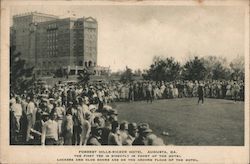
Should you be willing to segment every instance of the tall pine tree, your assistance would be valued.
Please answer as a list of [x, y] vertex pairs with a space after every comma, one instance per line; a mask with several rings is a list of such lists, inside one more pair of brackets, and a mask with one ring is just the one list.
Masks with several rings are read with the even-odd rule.
[[32, 89], [33, 84], [35, 80], [33, 74], [34, 67], [30, 67], [30, 68], [25, 67], [25, 60], [21, 59], [21, 54], [20, 52], [16, 52], [16, 48], [17, 47], [13, 46], [11, 47], [10, 48], [10, 91], [13, 93], [18, 94], [22, 94], [25, 90], [27, 91]]

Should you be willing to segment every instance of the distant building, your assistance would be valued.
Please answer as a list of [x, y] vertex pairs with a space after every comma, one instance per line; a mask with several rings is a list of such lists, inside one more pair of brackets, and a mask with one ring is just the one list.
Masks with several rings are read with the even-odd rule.
[[67, 73], [76, 74], [86, 68], [90, 68], [94, 69], [97, 64], [97, 50], [98, 28], [98, 23], [93, 17], [71, 18], [65, 18], [61, 19], [57, 16], [33, 12], [20, 15], [13, 16], [13, 25], [10, 29], [11, 34], [10, 39], [11, 45], [16, 45], [16, 51], [21, 53], [21, 57], [26, 60], [26, 66], [29, 67], [34, 66], [36, 74], [39, 75], [44, 76], [53, 74], [57, 69], [63, 69]]

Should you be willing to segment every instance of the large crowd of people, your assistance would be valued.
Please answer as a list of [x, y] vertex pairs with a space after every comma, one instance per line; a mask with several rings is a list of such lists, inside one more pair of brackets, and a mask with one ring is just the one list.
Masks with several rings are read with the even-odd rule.
[[[48, 86], [35, 86], [21, 94], [11, 93], [10, 98], [10, 140], [11, 144], [53, 145], [162, 145], [166, 144], [159, 136], [155, 135], [148, 123], [141, 123], [122, 121], [118, 120], [118, 110], [111, 107], [110, 103], [120, 101], [144, 101], [151, 102], [157, 99], [184, 98], [185, 97], [199, 97], [199, 100], [204, 97], [224, 99], [244, 100], [244, 81], [176, 81], [170, 82], [138, 81], [136, 82], [122, 83], [118, 82], [100, 83], [89, 83], [84, 85], [76, 84], [58, 84], [52, 87]], [[202, 90], [202, 98], [199, 93]]]

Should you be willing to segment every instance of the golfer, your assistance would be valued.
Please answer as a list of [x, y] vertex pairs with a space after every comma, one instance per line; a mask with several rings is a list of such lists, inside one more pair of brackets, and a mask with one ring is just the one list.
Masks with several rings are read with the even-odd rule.
[[202, 83], [200, 83], [198, 87], [198, 105], [201, 100], [203, 105], [204, 101], [204, 87]]

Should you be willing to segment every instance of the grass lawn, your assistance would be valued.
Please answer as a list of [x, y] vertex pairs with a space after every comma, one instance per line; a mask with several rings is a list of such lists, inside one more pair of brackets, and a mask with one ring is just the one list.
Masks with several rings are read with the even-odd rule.
[[[126, 120], [130, 122], [147, 122], [156, 135], [162, 138], [166, 144], [181, 145], [208, 145], [213, 146], [224, 145], [237, 146], [244, 145], [244, 102], [237, 102], [235, 105], [233, 101], [216, 99], [205, 99], [204, 105], [197, 105], [197, 98], [184, 98], [180, 99], [175, 99], [159, 100], [155, 101], [151, 104], [144, 101], [127, 103], [115, 103], [114, 105], [120, 115], [118, 117], [119, 121]], [[168, 132], [168, 136], [161, 135], [163, 131]]]

